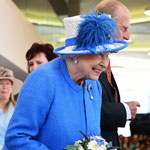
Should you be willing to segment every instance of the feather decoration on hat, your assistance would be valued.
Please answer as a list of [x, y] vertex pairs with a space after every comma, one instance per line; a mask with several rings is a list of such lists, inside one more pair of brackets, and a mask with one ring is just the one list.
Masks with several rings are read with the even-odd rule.
[[76, 48], [82, 49], [83, 47], [84, 49], [86, 48], [96, 54], [97, 54], [96, 47], [99, 46], [103, 46], [105, 50], [106, 49], [105, 44], [108, 43], [112, 44], [114, 40], [119, 38], [119, 32], [118, 27], [115, 21], [109, 15], [105, 14], [99, 15], [95, 9], [92, 14], [82, 15], [83, 20], [79, 25], [77, 38], [76, 36]]

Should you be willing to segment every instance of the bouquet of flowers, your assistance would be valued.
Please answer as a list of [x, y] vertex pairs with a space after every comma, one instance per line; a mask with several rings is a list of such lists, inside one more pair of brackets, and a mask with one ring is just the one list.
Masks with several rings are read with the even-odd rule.
[[93, 136], [95, 135], [89, 136], [85, 135], [82, 131], [78, 131], [84, 136], [83, 140], [76, 141], [74, 145], [69, 145], [64, 149], [67, 150], [119, 150], [119, 149], [121, 150], [122, 148], [114, 146], [112, 146], [112, 142], [108, 143], [100, 136]]

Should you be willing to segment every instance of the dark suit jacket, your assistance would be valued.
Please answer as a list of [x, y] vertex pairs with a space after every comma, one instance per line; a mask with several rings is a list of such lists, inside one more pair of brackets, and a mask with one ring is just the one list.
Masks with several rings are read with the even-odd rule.
[[119, 141], [118, 133], [117, 132], [117, 128], [120, 127], [124, 127], [126, 122], [126, 111], [124, 106], [121, 102], [120, 104], [120, 97], [118, 88], [114, 78], [113, 74], [111, 75], [112, 77], [112, 83], [113, 85], [117, 90], [119, 101], [116, 103], [113, 96], [114, 90], [109, 83], [107, 79], [106, 73], [104, 72], [100, 75], [99, 80], [100, 81], [102, 88], [102, 100], [101, 117], [101, 134], [103, 138], [105, 138], [107, 142], [113, 141], [112, 142], [113, 146], [120, 146]]

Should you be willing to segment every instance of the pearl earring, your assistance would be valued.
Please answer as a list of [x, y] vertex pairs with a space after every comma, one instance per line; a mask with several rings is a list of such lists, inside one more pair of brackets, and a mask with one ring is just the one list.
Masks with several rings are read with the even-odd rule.
[[74, 60], [74, 63], [77, 64], [78, 63], [77, 60]]

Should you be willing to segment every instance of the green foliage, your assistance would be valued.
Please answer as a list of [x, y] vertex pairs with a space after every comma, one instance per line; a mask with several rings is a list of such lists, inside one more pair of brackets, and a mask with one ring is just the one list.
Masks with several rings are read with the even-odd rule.
[[64, 149], [67, 150], [78, 150], [76, 146], [74, 145], [69, 145]]

